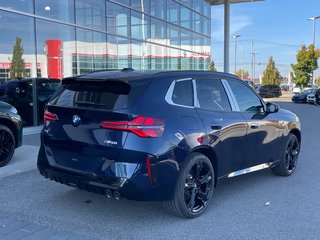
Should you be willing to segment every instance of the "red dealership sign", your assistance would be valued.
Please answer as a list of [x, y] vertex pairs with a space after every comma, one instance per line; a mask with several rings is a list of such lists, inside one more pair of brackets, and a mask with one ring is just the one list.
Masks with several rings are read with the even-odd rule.
[[[0, 69], [10, 69], [11, 67], [11, 63], [9, 62], [0, 62]], [[25, 69], [31, 69], [32, 67], [32, 63], [25, 63], [24, 66]], [[37, 63], [37, 68], [41, 68], [41, 64], [39, 63]]]

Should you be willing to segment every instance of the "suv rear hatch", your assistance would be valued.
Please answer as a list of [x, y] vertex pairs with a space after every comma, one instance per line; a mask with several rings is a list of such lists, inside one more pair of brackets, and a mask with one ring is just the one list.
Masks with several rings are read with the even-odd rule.
[[127, 82], [121, 81], [100, 81], [94, 80], [78, 81], [66, 81], [54, 95], [48, 106], [44, 116], [45, 124], [42, 140], [45, 148], [46, 156], [51, 165], [81, 173], [91, 174], [95, 176], [106, 170], [117, 157], [124, 145], [129, 131], [128, 125], [132, 124], [137, 124], [137, 118], [140, 122], [142, 119], [129, 113], [128, 109], [137, 101], [149, 85], [149, 81], [145, 80], [132, 80]]

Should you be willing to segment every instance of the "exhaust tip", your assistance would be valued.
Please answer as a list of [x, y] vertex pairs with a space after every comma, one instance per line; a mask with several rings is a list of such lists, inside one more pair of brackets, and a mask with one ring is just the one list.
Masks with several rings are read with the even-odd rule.
[[107, 189], [105, 192], [106, 197], [110, 199], [114, 198], [113, 197], [113, 195], [112, 191]]
[[117, 191], [114, 192], [114, 197], [116, 200], [120, 200], [122, 198], [121, 194]]

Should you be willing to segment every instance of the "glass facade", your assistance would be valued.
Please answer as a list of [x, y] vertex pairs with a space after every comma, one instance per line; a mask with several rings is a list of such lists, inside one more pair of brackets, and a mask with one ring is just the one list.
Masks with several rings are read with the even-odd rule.
[[0, 83], [11, 78], [10, 70], [13, 46], [17, 37], [21, 38], [24, 51], [23, 55], [25, 72], [24, 77], [44, 77], [61, 78], [84, 73], [95, 70], [110, 69], [120, 69], [126, 67], [137, 69], [167, 69], [171, 70], [180, 69], [203, 70], [209, 69], [210, 57], [210, 5], [204, 0], [99, 0], [0, 0], [0, 28], [1, 32], [0, 47]]

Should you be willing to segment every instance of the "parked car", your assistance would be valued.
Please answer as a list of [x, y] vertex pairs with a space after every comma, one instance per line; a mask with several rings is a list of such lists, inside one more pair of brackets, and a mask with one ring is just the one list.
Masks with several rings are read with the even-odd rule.
[[168, 72], [146, 71], [142, 72], [126, 69], [121, 71], [96, 72], [80, 76], [67, 78], [62, 81], [62, 85], [53, 96], [47, 107], [44, 118], [45, 122], [41, 135], [41, 146], [39, 152], [37, 165], [40, 173], [45, 177], [60, 183], [105, 195], [109, 198], [154, 201], [162, 201], [165, 208], [170, 212], [179, 216], [189, 218], [196, 217], [203, 213], [211, 201], [218, 180], [225, 177], [232, 177], [270, 167], [275, 174], [283, 176], [291, 175], [296, 167], [301, 142], [300, 121], [296, 115], [271, 103], [265, 103], [251, 87], [235, 76], [229, 74], [199, 71], [176, 71]]
[[276, 85], [263, 85], [259, 90], [259, 95], [264, 98], [269, 98], [280, 97], [282, 95], [280, 86]]
[[282, 91], [289, 91], [290, 87], [289, 85], [282, 85], [280, 86], [281, 90]]
[[313, 93], [311, 93], [307, 95], [307, 103], [314, 104], [316, 103], [315, 92]]
[[17, 114], [17, 110], [11, 105], [7, 103], [0, 101], [0, 167], [5, 166], [11, 159], [14, 154], [16, 148], [22, 145], [22, 122], [21, 117]]
[[292, 92], [294, 93], [292, 94], [300, 94], [302, 92], [302, 88], [301, 88], [297, 86], [295, 87], [294, 87]]
[[[24, 125], [33, 125], [33, 99], [32, 82], [32, 78], [24, 78], [9, 81], [0, 85], [0, 100], [8, 103], [12, 105], [17, 109], [20, 116], [22, 117]], [[60, 80], [56, 79], [40, 78], [36, 78], [37, 87], [38, 95], [38, 111], [42, 117], [38, 120], [42, 121], [45, 106], [48, 102], [60, 83]]]
[[310, 94], [314, 94], [316, 90], [317, 89], [311, 89], [303, 91], [301, 94], [294, 94], [292, 97], [292, 102], [297, 103], [306, 103], [307, 101], [307, 96]]
[[256, 86], [252, 80], [243, 80], [244, 82], [248, 84], [248, 85], [254, 89], [256, 89]]

